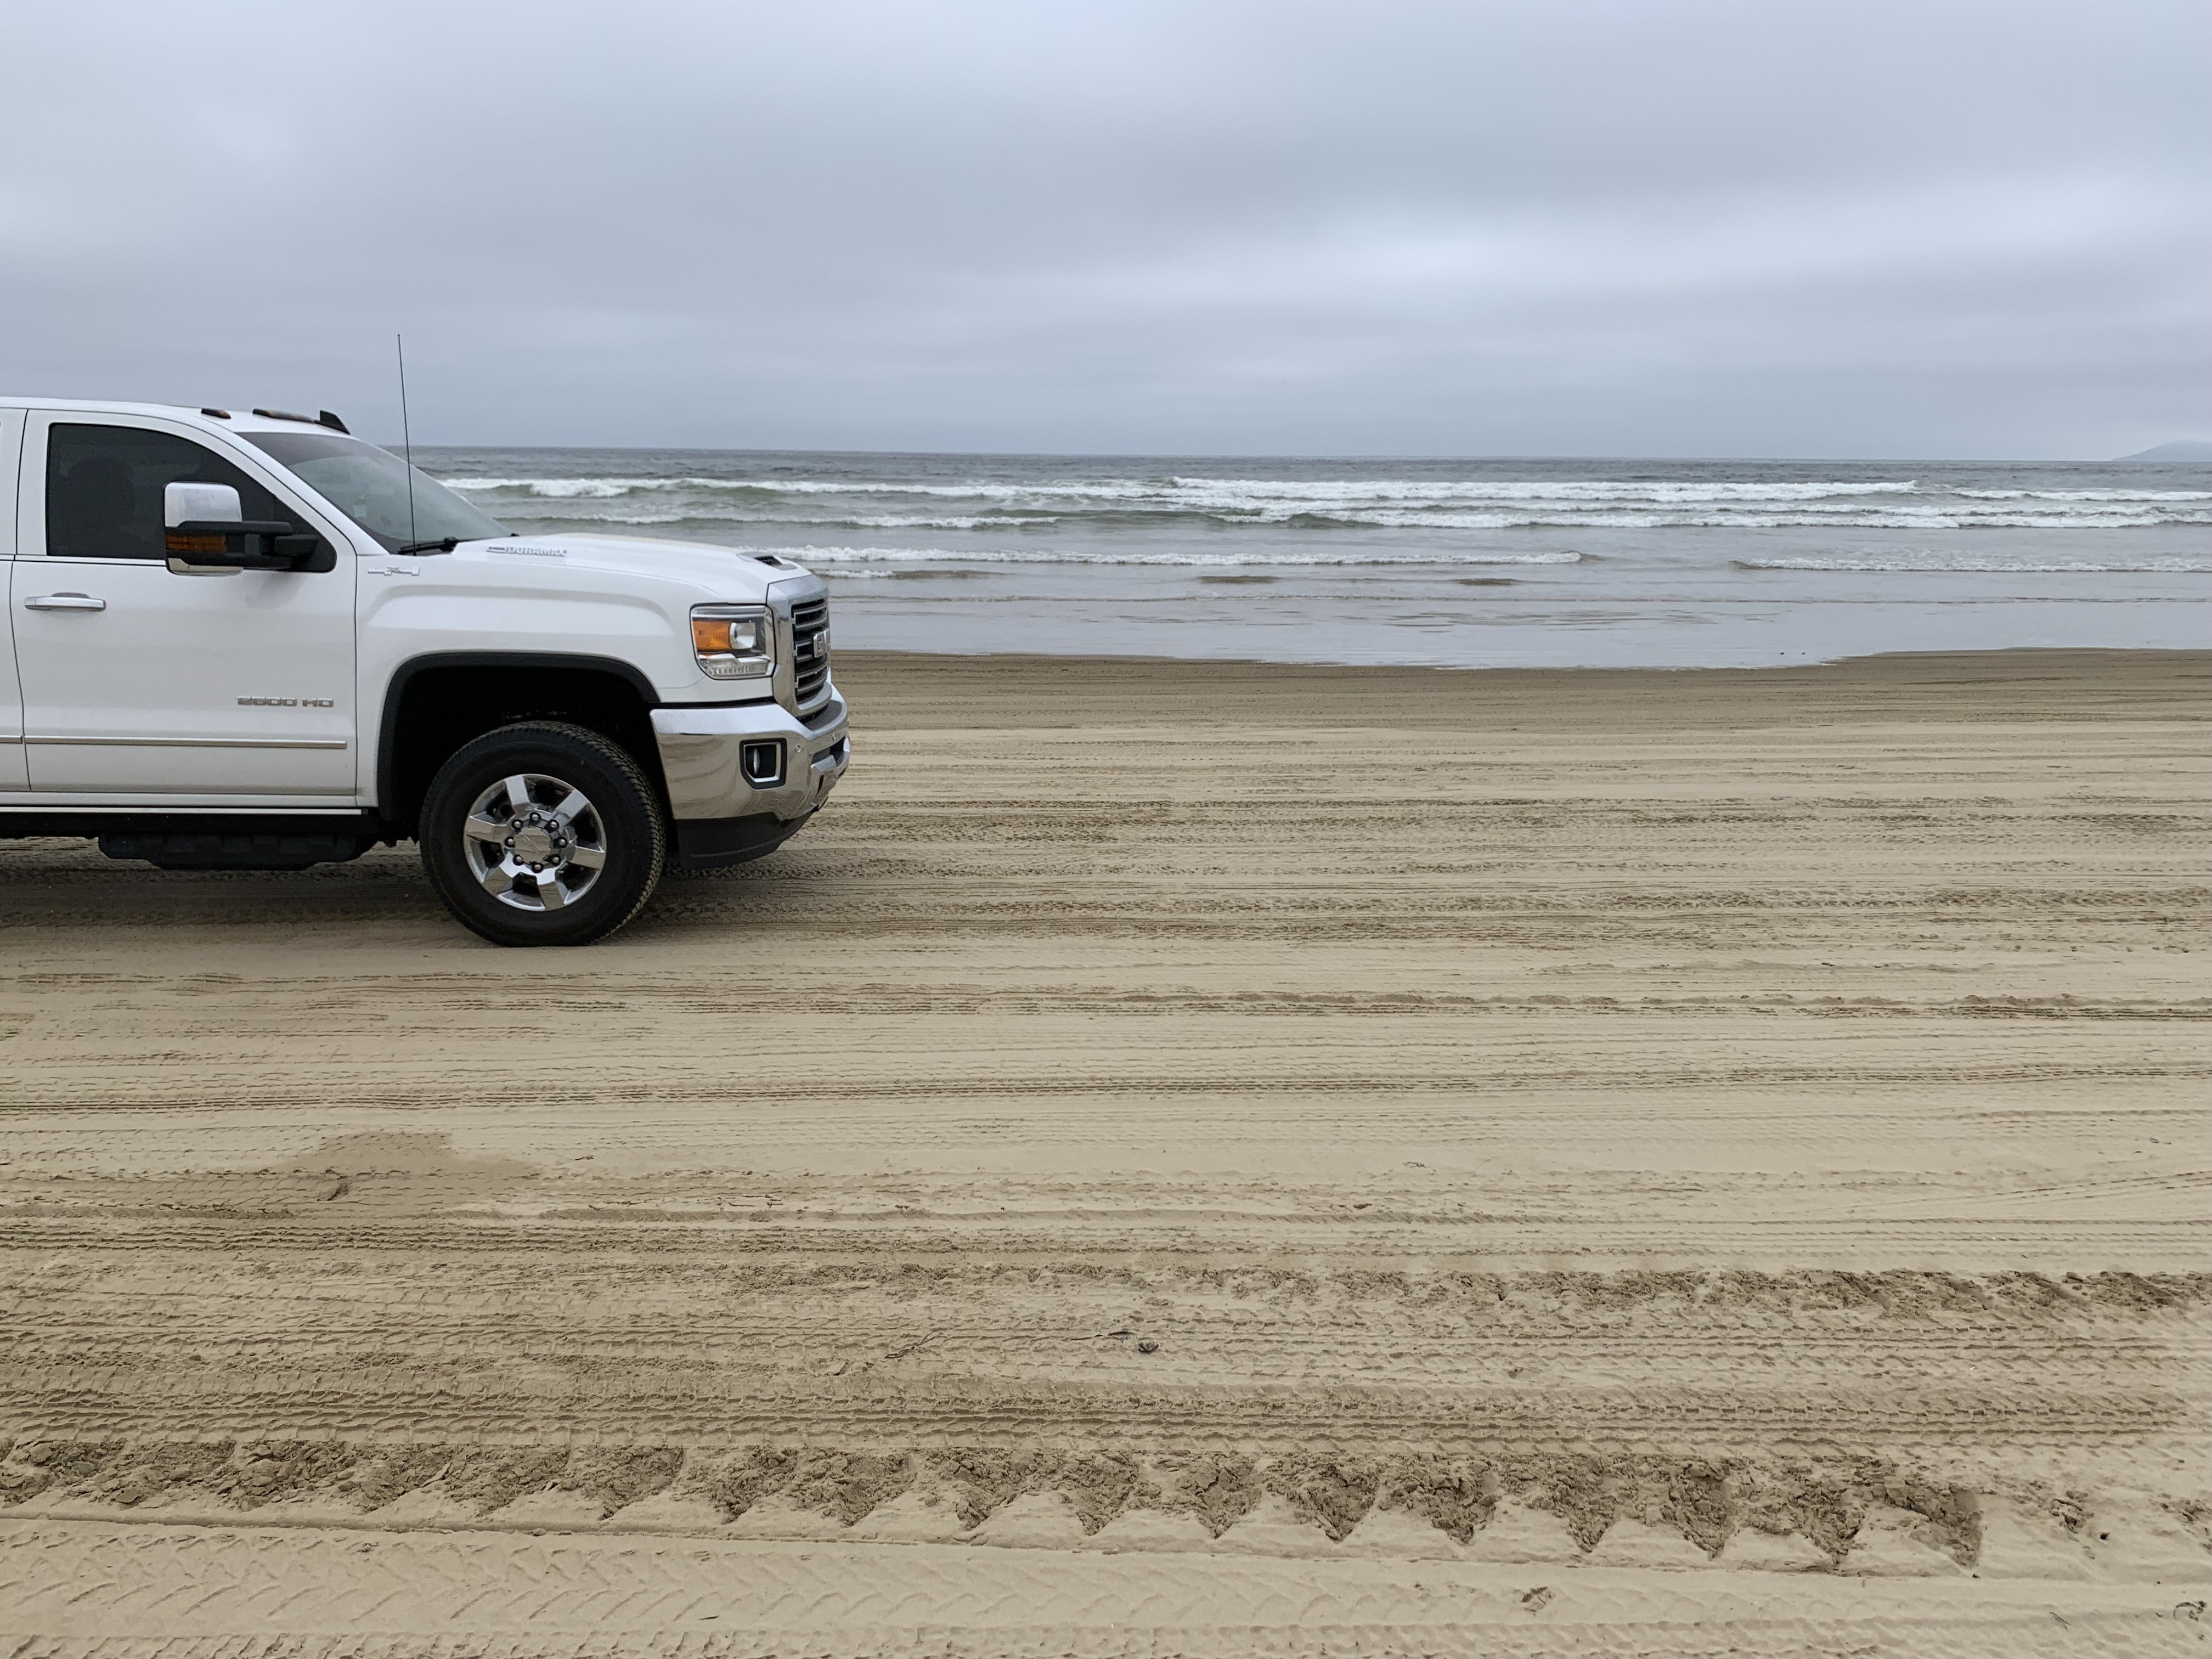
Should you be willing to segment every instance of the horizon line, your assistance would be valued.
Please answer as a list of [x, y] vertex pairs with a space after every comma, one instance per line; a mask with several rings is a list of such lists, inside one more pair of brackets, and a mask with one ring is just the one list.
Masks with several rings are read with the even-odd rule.
[[[1927, 456], [1825, 454], [1779, 455], [1562, 453], [1269, 452], [1252, 451], [941, 449], [643, 443], [552, 443], [439, 441], [415, 445], [416, 449], [483, 449], [755, 454], [777, 456], [902, 456], [952, 459], [1231, 461], [1235, 460], [1383, 462], [1694, 462], [1777, 465], [1838, 462], [1856, 465], [2109, 465], [2136, 461], [2149, 452], [2118, 456], [2025, 457], [2014, 454]], [[2178, 458], [2149, 465], [2212, 465], [2212, 453], [2201, 458]]]

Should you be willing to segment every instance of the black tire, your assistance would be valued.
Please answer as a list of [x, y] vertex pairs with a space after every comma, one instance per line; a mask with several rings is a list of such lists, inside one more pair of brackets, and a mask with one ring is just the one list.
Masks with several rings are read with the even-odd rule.
[[[457, 921], [488, 940], [506, 946], [574, 945], [592, 943], [635, 918], [653, 893], [666, 862], [667, 830], [656, 793], [630, 754], [597, 732], [563, 723], [533, 722], [501, 727], [466, 744], [441, 766], [425, 795], [418, 830], [421, 854], [429, 880]], [[581, 799], [568, 818], [560, 816], [561, 804]]]

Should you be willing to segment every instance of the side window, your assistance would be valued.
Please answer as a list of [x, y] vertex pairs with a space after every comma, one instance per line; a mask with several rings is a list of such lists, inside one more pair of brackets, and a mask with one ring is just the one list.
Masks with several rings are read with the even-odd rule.
[[238, 467], [201, 445], [172, 434], [135, 428], [58, 423], [49, 428], [46, 486], [46, 550], [48, 556], [161, 560], [167, 556], [163, 518], [164, 486], [176, 480], [228, 484], [238, 489], [246, 520], [297, 521], [292, 510]]

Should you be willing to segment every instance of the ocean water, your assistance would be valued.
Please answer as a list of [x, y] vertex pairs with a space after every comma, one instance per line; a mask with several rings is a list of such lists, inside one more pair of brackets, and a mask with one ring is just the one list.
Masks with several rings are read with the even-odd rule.
[[628, 450], [446, 449], [417, 451], [417, 461], [516, 531], [667, 536], [787, 556], [830, 580], [841, 646], [971, 653], [1023, 651], [1457, 665], [1761, 665], [1878, 653], [2039, 646], [2198, 647], [2212, 645], [2212, 465], [1173, 459]]

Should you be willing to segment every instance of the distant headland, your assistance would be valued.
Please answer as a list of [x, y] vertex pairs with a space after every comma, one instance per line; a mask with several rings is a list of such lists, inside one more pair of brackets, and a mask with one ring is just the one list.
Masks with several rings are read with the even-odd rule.
[[2182, 440], [2162, 444], [2139, 453], [2117, 458], [2119, 462], [2196, 462], [2212, 461], [2212, 440]]

